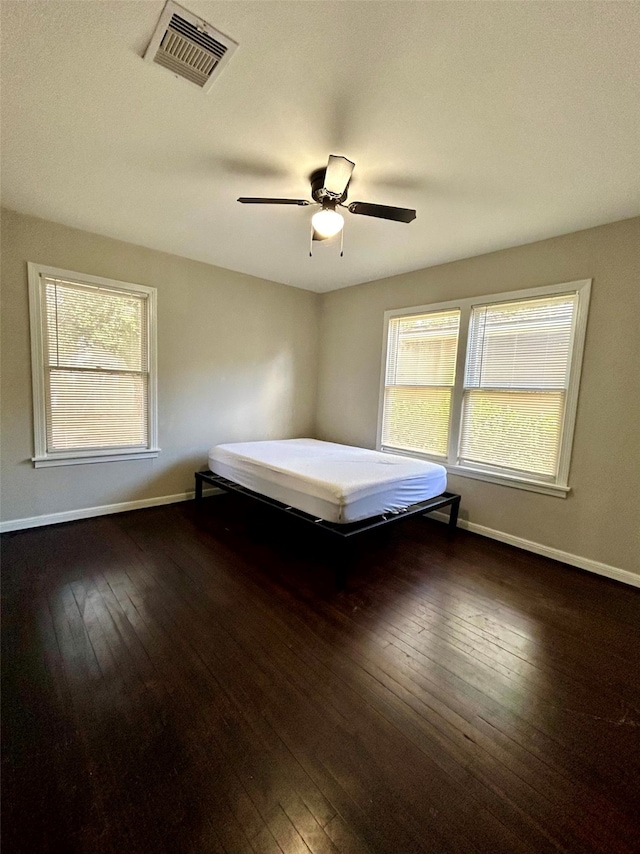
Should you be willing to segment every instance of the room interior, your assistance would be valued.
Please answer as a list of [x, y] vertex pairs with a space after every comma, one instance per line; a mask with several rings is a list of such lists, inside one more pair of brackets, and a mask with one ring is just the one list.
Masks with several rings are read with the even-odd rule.
[[[138, 851], [632, 851], [637, 840], [638, 702], [640, 376], [639, 7], [634, 3], [268, 2], [189, 0], [184, 6], [239, 44], [208, 92], [144, 57], [165, 3], [2, 0], [2, 503], [7, 739], [6, 843], [9, 850]], [[325, 570], [333, 559], [294, 528], [217, 494], [193, 510], [194, 472], [206, 468], [209, 448], [220, 443], [308, 437], [370, 449], [376, 448], [385, 311], [589, 279], [592, 284], [567, 495], [551, 495], [451, 473], [447, 488], [462, 496], [458, 532], [451, 542], [441, 521], [413, 520], [387, 538], [363, 545], [350, 586], [336, 593]], [[35, 468], [28, 262], [157, 289], [158, 455], [152, 459]], [[237, 197], [310, 198], [309, 177], [332, 153], [355, 162], [348, 198], [417, 210], [416, 221], [406, 223], [344, 213], [343, 256], [337, 240], [311, 243], [310, 208], [237, 204]], [[37, 756], [46, 755], [50, 770], [39, 778]], [[137, 737], [149, 752], [128, 753]]]

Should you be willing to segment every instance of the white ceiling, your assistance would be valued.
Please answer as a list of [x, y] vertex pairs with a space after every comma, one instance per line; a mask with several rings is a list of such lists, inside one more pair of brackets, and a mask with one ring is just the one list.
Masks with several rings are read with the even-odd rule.
[[[183, 0], [184, 6], [239, 42], [239, 48], [209, 94], [142, 58], [164, 5], [155, 0], [2, 1], [2, 204], [17, 210], [120, 239], [311, 290], [325, 291], [630, 217], [640, 213], [640, 2], [263, 2]], [[344, 258], [328, 243], [308, 257], [310, 208], [240, 206], [238, 195], [309, 198], [308, 176], [334, 152], [357, 162], [348, 199], [417, 208], [417, 220], [408, 225], [346, 214]]]

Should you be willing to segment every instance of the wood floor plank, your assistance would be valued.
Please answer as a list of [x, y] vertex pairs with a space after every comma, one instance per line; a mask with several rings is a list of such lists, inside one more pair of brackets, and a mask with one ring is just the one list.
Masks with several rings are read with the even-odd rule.
[[312, 854], [337, 854], [337, 850], [302, 798], [294, 795], [285, 799], [282, 808]]
[[635, 853], [640, 832], [640, 592], [463, 531], [451, 541], [442, 525], [418, 518], [356, 546], [348, 589], [334, 591], [332, 551], [291, 522], [251, 511], [240, 497], [227, 496], [206, 501], [201, 511], [188, 503], [3, 535], [3, 842], [7, 851], [24, 852], [249, 854], [336, 854], [442, 854]]
[[[404, 832], [401, 825], [395, 826], [393, 816], [404, 809], [402, 803], [394, 803], [388, 802], [393, 793], [386, 792], [378, 787], [378, 800], [382, 799], [386, 803], [381, 805], [384, 813], [389, 816], [387, 822], [389, 826], [388, 834], [395, 842], [396, 848], [399, 844], [404, 850], [418, 850], [419, 844], [415, 838], [408, 837], [403, 840]], [[325, 714], [330, 713], [333, 717], [333, 731], [337, 727], [344, 729], [349, 718], [341, 714], [334, 704], [325, 705]], [[250, 660], [251, 650], [255, 645], [261, 645], [261, 638], [249, 638], [248, 645], [244, 647], [245, 661]], [[343, 788], [352, 789], [359, 775], [353, 774], [347, 776], [343, 776], [341, 782]], [[270, 675], [270, 679], [278, 679], [280, 671], [287, 673], [287, 667], [277, 667]], [[347, 743], [343, 743], [342, 754], [343, 760], [341, 764], [344, 770], [344, 757], [352, 747], [348, 738]], [[164, 548], [176, 550], [175, 539], [171, 537], [171, 541], [163, 543]], [[360, 742], [357, 746], [357, 752], [362, 753], [366, 746]], [[288, 690], [289, 686], [283, 683], [280, 687], [280, 693]], [[351, 725], [348, 729], [348, 735], [353, 736], [355, 731]], [[466, 851], [472, 850], [472, 844], [467, 840]], [[371, 788], [378, 784], [371, 778], [370, 783]], [[332, 757], [325, 758], [325, 762], [331, 765]], [[270, 648], [273, 652], [277, 644], [277, 640]], [[296, 697], [292, 695], [291, 702], [295, 703]], [[318, 721], [318, 727], [322, 726], [322, 721]], [[278, 721], [273, 725], [278, 728]], [[201, 606], [199, 601], [197, 607]]]
[[[547, 820], [549, 816], [546, 816]], [[583, 824], [582, 820], [581, 823], [582, 824]]]

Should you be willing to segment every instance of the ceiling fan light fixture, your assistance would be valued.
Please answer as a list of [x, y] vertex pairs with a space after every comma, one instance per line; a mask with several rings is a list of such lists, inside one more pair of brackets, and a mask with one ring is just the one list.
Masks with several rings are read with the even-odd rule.
[[344, 225], [344, 217], [334, 209], [326, 207], [322, 209], [314, 214], [312, 218], [312, 223], [313, 227], [318, 234], [325, 238], [329, 238], [339, 233], [342, 229]]

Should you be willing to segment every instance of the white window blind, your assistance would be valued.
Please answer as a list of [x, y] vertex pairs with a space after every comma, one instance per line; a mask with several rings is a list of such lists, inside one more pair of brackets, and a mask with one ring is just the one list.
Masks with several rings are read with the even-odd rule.
[[156, 426], [156, 290], [152, 287], [121, 282], [28, 263], [29, 280], [34, 421], [34, 463], [36, 467], [150, 458], [158, 456]]
[[113, 448], [143, 448], [148, 446], [148, 326], [145, 296], [54, 279], [44, 278], [43, 283], [44, 315], [46, 324], [45, 347], [45, 363], [48, 380], [46, 384], [46, 417], [47, 451]]
[[446, 465], [449, 473], [563, 497], [570, 491], [568, 481], [591, 285], [590, 279], [500, 294], [464, 298], [431, 305], [385, 312], [386, 351], [381, 387], [377, 448], [431, 458]]
[[576, 293], [572, 294], [474, 306], [471, 313], [464, 387], [459, 462], [511, 470], [543, 478], [555, 479], [557, 473], [568, 384], [577, 298]]
[[447, 453], [460, 319], [460, 312], [456, 309], [410, 316], [393, 318], [389, 321], [386, 375], [385, 379], [382, 432], [382, 446], [391, 449], [421, 452], [444, 457]]

